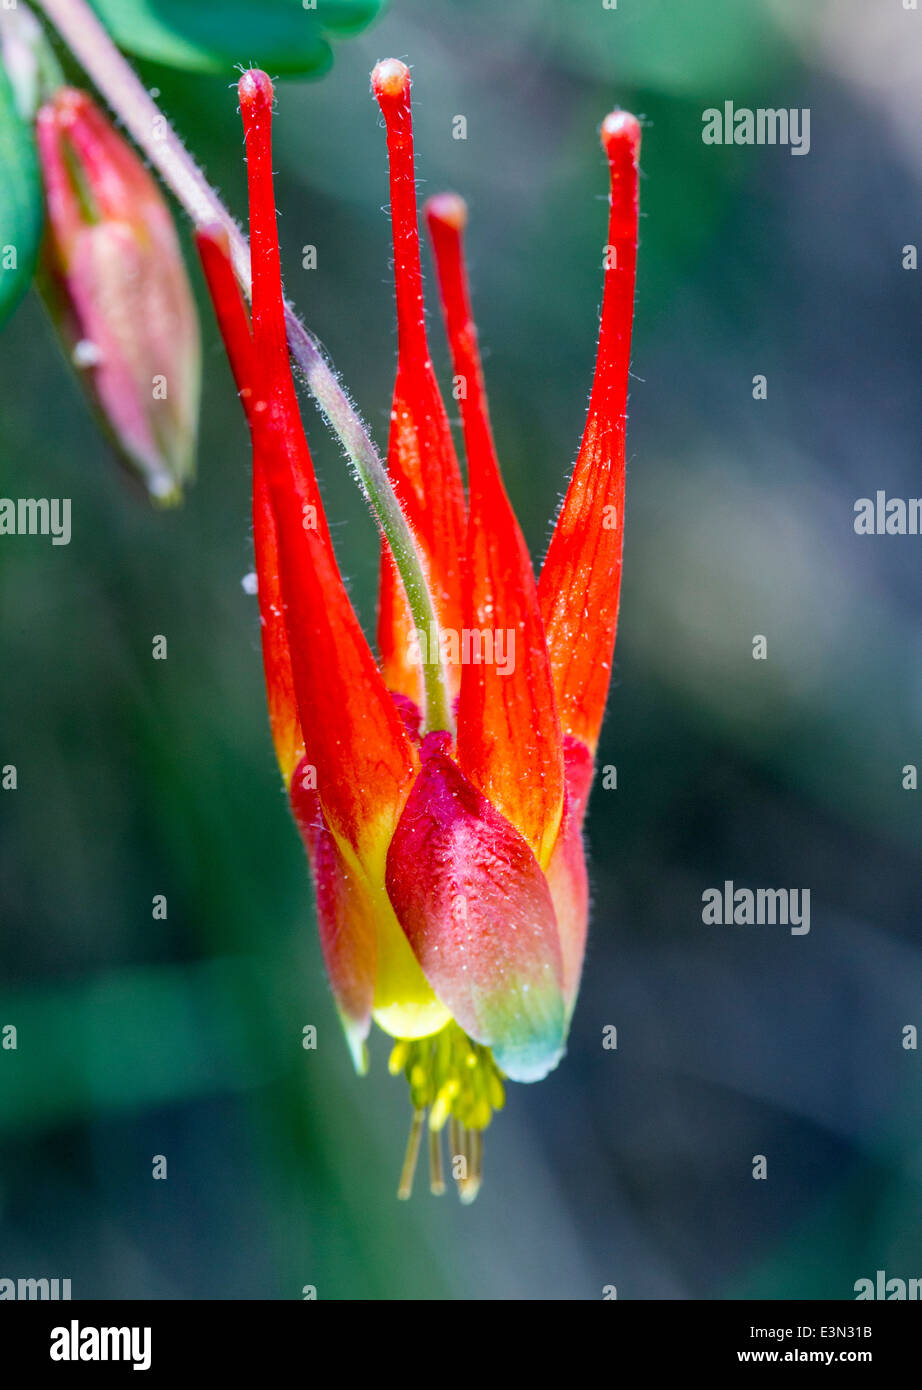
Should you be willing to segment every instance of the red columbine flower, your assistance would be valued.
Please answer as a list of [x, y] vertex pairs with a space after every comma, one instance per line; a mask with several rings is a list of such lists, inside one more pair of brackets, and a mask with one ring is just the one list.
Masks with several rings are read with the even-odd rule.
[[[435, 616], [430, 633], [415, 632], [401, 578], [385, 546], [376, 663], [349, 601], [337, 566], [297, 405], [287, 352], [271, 169], [271, 82], [261, 71], [246, 72], [238, 85], [248, 156], [253, 286], [251, 328], [220, 231], [199, 234], [203, 263], [253, 439], [256, 564], [270, 717], [278, 757], [314, 874], [322, 950], [356, 1066], [366, 1068], [365, 1042], [372, 1020], [396, 1040], [389, 1067], [408, 1076], [415, 1116], [400, 1194], [408, 1195], [424, 1117], [428, 1113], [433, 1190], [443, 1189], [438, 1133], [448, 1121], [461, 1196], [470, 1201], [480, 1182], [480, 1135], [503, 1100], [503, 1080], [535, 1081], [561, 1058], [580, 978], [587, 922], [587, 889], [581, 830], [610, 673], [620, 586], [624, 477], [624, 432], [637, 232], [638, 122], [626, 113], [611, 113], [601, 127], [611, 175], [611, 205], [599, 350], [587, 424], [574, 472], [538, 584], [500, 476], [488, 415], [462, 250], [466, 208], [455, 194], [436, 196], [426, 208], [461, 408], [468, 467], [467, 502], [426, 340], [420, 271], [408, 69], [393, 59], [377, 65], [371, 81], [388, 129], [399, 348], [388, 463], [392, 485], [411, 527]], [[425, 695], [424, 665], [436, 661], [456, 698], [435, 714]]]
[[200, 350], [197, 314], [172, 219], [159, 188], [135, 152], [83, 91], [64, 86], [38, 111], [36, 131], [48, 213], [44, 287], [49, 306], [83, 382], [115, 444], [158, 503], [174, 502], [193, 471], [199, 402]]

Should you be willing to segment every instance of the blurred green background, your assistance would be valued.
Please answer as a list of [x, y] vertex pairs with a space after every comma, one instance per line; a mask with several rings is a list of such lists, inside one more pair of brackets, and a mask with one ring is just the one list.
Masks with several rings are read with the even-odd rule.
[[[380, 1035], [368, 1079], [353, 1076], [322, 970], [303, 855], [280, 788], [265, 718], [255, 601], [240, 586], [250, 567], [247, 437], [213, 321], [203, 299], [205, 379], [198, 482], [181, 511], [157, 515], [118, 476], [31, 295], [0, 339], [0, 494], [73, 498], [72, 544], [20, 536], [0, 543], [0, 762], [17, 764], [19, 790], [0, 793], [0, 1023], [17, 1025], [19, 1050], [0, 1052], [0, 1277], [71, 1277], [74, 1297], [297, 1298], [308, 1283], [325, 1299], [596, 1299], [613, 1283], [620, 1298], [850, 1298], [861, 1276], [922, 1274], [922, 1109], [919, 1053], [901, 1048], [903, 1025], [922, 1024], [919, 793], [901, 789], [902, 766], [922, 762], [921, 538], [855, 536], [856, 497], [920, 494], [920, 274], [902, 269], [902, 247], [922, 239], [922, 14], [850, 0], [624, 0], [612, 11], [596, 0], [394, 0], [380, 23], [338, 48], [327, 77], [279, 86], [275, 161], [286, 289], [330, 353], [383, 445], [395, 362], [384, 134], [367, 83], [374, 60], [394, 54], [411, 62], [421, 191], [455, 187], [470, 200], [472, 282], [506, 484], [539, 557], [582, 430], [597, 328], [607, 178], [596, 126], [614, 104], [645, 117], [641, 243], [630, 411], [625, 575], [615, 677], [599, 762], [618, 766], [618, 790], [594, 789], [589, 832], [594, 909], [583, 989], [565, 1063], [540, 1087], [516, 1087], [487, 1138], [485, 1187], [471, 1210], [420, 1191], [407, 1206], [393, 1197], [409, 1118], [404, 1082], [387, 1077]], [[141, 64], [142, 73], [237, 215], [245, 216], [245, 167], [232, 73], [206, 78]], [[377, 540], [336, 446], [309, 401], [303, 410], [343, 567], [367, 627], [373, 622]], [[723, 883], [811, 888], [812, 931], [701, 925], [701, 892]], [[703, 146], [701, 111], [723, 104], [811, 108], [811, 151]], [[445, 383], [448, 357], [433, 319], [434, 357]], [[168, 636], [168, 661], [150, 659], [154, 634]], [[752, 661], [753, 634], [768, 636], [768, 661]], [[167, 895], [168, 920], [152, 920], [153, 895]], [[753, 1155], [767, 1156], [768, 1181], [752, 1180]], [[320, 1031], [315, 1053], [300, 1047], [306, 1023]], [[168, 1181], [151, 1180], [156, 1154], [168, 1157]], [[768, 400], [752, 399], [754, 374], [767, 376]], [[467, 116], [467, 141], [451, 138], [454, 115]], [[301, 269], [306, 244], [317, 246], [318, 269]], [[618, 1027], [618, 1051], [602, 1049], [607, 1024]]]

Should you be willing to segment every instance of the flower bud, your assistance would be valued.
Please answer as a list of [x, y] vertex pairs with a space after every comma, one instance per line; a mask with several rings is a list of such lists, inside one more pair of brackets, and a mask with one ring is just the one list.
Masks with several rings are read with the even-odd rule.
[[43, 289], [48, 307], [89, 395], [117, 449], [159, 503], [176, 502], [193, 471], [200, 387], [200, 344], [197, 314], [171, 215], [157, 185], [135, 152], [83, 91], [64, 86], [37, 114], [37, 138], [48, 212], [48, 228]]

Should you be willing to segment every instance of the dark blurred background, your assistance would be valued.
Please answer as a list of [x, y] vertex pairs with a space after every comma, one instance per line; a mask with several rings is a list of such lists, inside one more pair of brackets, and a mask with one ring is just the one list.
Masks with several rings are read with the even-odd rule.
[[[612, 12], [595, 0], [394, 0], [383, 21], [345, 45], [324, 80], [280, 85], [275, 162], [286, 285], [384, 444], [395, 360], [384, 134], [367, 83], [375, 59], [394, 54], [412, 63], [421, 191], [455, 187], [469, 199], [474, 293], [504, 474], [535, 555], [541, 556], [582, 428], [597, 330], [607, 180], [596, 127], [613, 104], [644, 116], [642, 224], [630, 413], [625, 575], [615, 677], [599, 762], [617, 766], [618, 790], [594, 789], [589, 828], [594, 910], [584, 982], [565, 1063], [540, 1087], [515, 1086], [487, 1138], [485, 1187], [472, 1209], [421, 1190], [408, 1206], [393, 1197], [409, 1118], [404, 1082], [388, 1078], [379, 1034], [368, 1079], [353, 1076], [322, 970], [305, 867], [277, 775], [265, 718], [255, 602], [240, 586], [250, 566], [247, 436], [214, 325], [203, 300], [205, 379], [198, 482], [180, 511], [158, 515], [118, 477], [32, 296], [2, 337], [0, 494], [73, 498], [72, 544], [22, 537], [0, 546], [0, 762], [18, 765], [19, 790], [0, 793], [0, 1023], [18, 1026], [19, 1050], [0, 1052], [0, 1277], [71, 1277], [74, 1297], [298, 1298], [307, 1283], [324, 1299], [598, 1298], [613, 1283], [620, 1298], [850, 1298], [859, 1277], [922, 1275], [922, 1108], [919, 1052], [902, 1048], [903, 1026], [921, 1024], [920, 793], [901, 788], [903, 765], [922, 763], [921, 537], [856, 537], [852, 509], [858, 496], [921, 494], [920, 273], [902, 269], [903, 246], [922, 240], [922, 13], [852, 0], [625, 0]], [[232, 80], [141, 70], [238, 216], [245, 213], [243, 147]], [[377, 541], [339, 452], [309, 401], [303, 409], [344, 569], [366, 625], [373, 623]], [[811, 889], [811, 931], [702, 925], [701, 893], [724, 883]], [[811, 149], [704, 146], [701, 111], [729, 100], [737, 106], [811, 108]], [[447, 382], [447, 354], [433, 319], [435, 362]], [[151, 660], [153, 635], [168, 636], [168, 661]], [[317, 1052], [300, 1048], [304, 1024], [319, 1028]], [[151, 1180], [155, 1154], [168, 1157], [168, 1181]], [[167, 895], [168, 920], [152, 920], [153, 895]], [[753, 635], [767, 636], [768, 660], [752, 660]], [[451, 139], [454, 115], [467, 116], [468, 140]], [[317, 246], [318, 269], [301, 269], [304, 245]], [[753, 375], [767, 376], [767, 400], [753, 400]], [[607, 1024], [618, 1027], [618, 1050], [602, 1049]]]

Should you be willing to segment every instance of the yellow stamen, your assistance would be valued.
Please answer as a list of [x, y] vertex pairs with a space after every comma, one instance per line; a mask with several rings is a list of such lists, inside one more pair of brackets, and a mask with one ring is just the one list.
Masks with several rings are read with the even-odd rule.
[[475, 1199], [480, 1189], [482, 1178], [482, 1132], [478, 1129], [468, 1130], [468, 1176], [463, 1182], [459, 1183], [459, 1197], [463, 1204], [470, 1205]]
[[442, 1195], [445, 1191], [445, 1185], [442, 1160], [441, 1133], [430, 1125], [429, 1136], [430, 1189], [433, 1195]]
[[424, 1110], [416, 1109], [413, 1115], [408, 1142], [397, 1195], [400, 1200], [408, 1200], [411, 1194], [418, 1159], [424, 1114]]
[[421, 1038], [398, 1040], [390, 1055], [389, 1070], [393, 1075], [402, 1070], [409, 1084], [414, 1116], [400, 1188], [401, 1197], [409, 1196], [419, 1148], [422, 1119], [428, 1110], [431, 1191], [441, 1194], [445, 1186], [439, 1135], [448, 1122], [451, 1166], [461, 1200], [469, 1204], [480, 1188], [482, 1165], [482, 1132], [491, 1122], [493, 1111], [502, 1108], [505, 1100], [503, 1078], [489, 1048], [472, 1041], [454, 1020], [434, 1034]]

